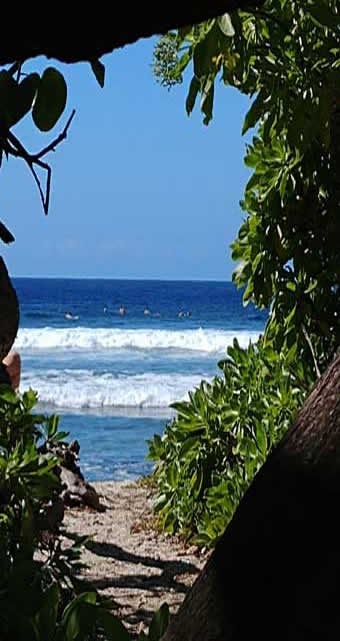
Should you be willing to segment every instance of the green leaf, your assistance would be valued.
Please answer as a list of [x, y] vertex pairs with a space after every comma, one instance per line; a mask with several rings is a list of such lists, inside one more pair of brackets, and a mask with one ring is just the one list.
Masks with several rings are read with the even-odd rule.
[[203, 39], [199, 41], [194, 50], [193, 57], [194, 74], [198, 79], [202, 78], [212, 72], [217, 71], [214, 59], [218, 51], [218, 41], [217, 34], [219, 31], [215, 20], [208, 32]]
[[98, 83], [102, 89], [104, 87], [105, 77], [105, 67], [102, 62], [97, 59], [90, 62], [91, 66], [91, 67], [94, 74]]
[[57, 415], [51, 415], [49, 418], [48, 422], [47, 429], [48, 438], [51, 439], [54, 437], [58, 430], [59, 420], [59, 416]]
[[196, 76], [194, 76], [191, 81], [188, 94], [186, 100], [186, 111], [189, 116], [194, 107], [198, 92], [199, 92], [200, 88], [200, 83]]
[[103, 627], [106, 636], [109, 641], [130, 641], [130, 636], [127, 630], [118, 618], [108, 611], [101, 608], [98, 611], [98, 615], [97, 619], [99, 624]]
[[265, 430], [262, 424], [259, 422], [256, 427], [256, 439], [257, 445], [261, 453], [264, 455], [267, 453], [267, 439]]
[[39, 84], [37, 96], [33, 107], [32, 116], [35, 124], [39, 130], [45, 132], [51, 130], [55, 125], [61, 116], [65, 108], [67, 96], [67, 87], [63, 76], [56, 68], [50, 67], [44, 71]]
[[191, 436], [187, 438], [186, 438], [181, 447], [179, 454], [179, 458], [185, 458], [189, 451], [193, 449], [198, 448], [199, 444], [199, 441], [200, 437], [198, 436]]
[[319, 2], [312, 5], [308, 7], [308, 11], [312, 18], [315, 23], [319, 26], [323, 27], [327, 27], [331, 29], [339, 29], [339, 17], [333, 14], [327, 6], [323, 2]]
[[179, 60], [176, 66], [176, 72], [177, 74], [181, 74], [185, 69], [191, 60], [192, 56], [191, 51], [191, 47], [190, 49], [187, 53], [186, 51]]
[[67, 641], [81, 641], [85, 638], [92, 632], [96, 622], [98, 609], [96, 603], [97, 597], [95, 592], [86, 592], [79, 595], [71, 601], [71, 603], [64, 609], [61, 625], [61, 630], [64, 635], [60, 638]]
[[262, 115], [263, 113], [263, 107], [264, 93], [261, 89], [256, 98], [253, 102], [245, 117], [244, 123], [242, 129], [242, 135], [244, 135], [249, 129], [254, 127]]
[[169, 607], [167, 603], [164, 603], [153, 615], [149, 630], [149, 637], [150, 641], [159, 641], [165, 632], [168, 626], [169, 620]]
[[6, 385], [1, 385], [0, 388], [0, 398], [8, 403], [12, 405], [16, 405], [18, 403], [18, 399], [16, 394], [12, 388], [10, 386]]
[[233, 37], [235, 35], [235, 31], [229, 14], [225, 12], [225, 14], [218, 18], [218, 24], [223, 34], [229, 37]]
[[40, 634], [40, 639], [54, 639], [55, 634], [56, 625], [60, 596], [58, 585], [55, 583], [47, 589], [42, 598], [42, 606], [35, 618], [35, 622]]
[[203, 122], [207, 126], [212, 118], [213, 105], [214, 99], [214, 83], [209, 77], [204, 86], [202, 92], [202, 97], [200, 106], [201, 110], [205, 115]]
[[316, 280], [311, 280], [310, 284], [309, 285], [304, 291], [305, 294], [311, 293], [314, 289], [315, 290], [318, 285], [318, 281]]
[[225, 411], [224, 411], [222, 415], [222, 420], [224, 425], [231, 425], [236, 421], [239, 416], [239, 412], [235, 410], [230, 409]]

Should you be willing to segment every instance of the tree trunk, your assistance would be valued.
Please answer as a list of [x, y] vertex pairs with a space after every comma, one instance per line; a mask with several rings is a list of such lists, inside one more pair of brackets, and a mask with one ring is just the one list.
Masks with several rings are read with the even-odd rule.
[[303, 641], [338, 639], [340, 635], [340, 558], [339, 554], [340, 532], [339, 506], [340, 492], [340, 354], [317, 383], [291, 427], [277, 448], [269, 457], [243, 498], [232, 520], [208, 562], [187, 596], [178, 613], [172, 620], [162, 641], [247, 641], [258, 638], [262, 641]]
[[0, 363], [10, 350], [13, 344], [17, 334], [19, 322], [19, 306], [15, 290], [12, 285], [8, 274], [7, 269], [2, 257], [0, 257]]

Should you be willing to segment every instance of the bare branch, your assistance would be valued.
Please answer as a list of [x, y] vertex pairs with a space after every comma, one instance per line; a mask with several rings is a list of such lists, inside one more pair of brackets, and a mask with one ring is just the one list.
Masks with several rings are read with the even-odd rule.
[[[55, 149], [62, 141], [66, 139], [68, 131], [75, 114], [75, 110], [73, 109], [62, 132], [48, 145], [40, 151], [33, 154], [29, 153], [16, 136], [10, 131], [7, 132], [6, 149], [7, 153], [23, 159], [28, 166], [32, 174], [38, 188], [45, 215], [48, 214], [50, 199], [51, 180], [52, 172], [50, 165], [46, 162], [42, 161], [41, 158], [51, 151], [55, 151]], [[35, 164], [47, 172], [45, 192], [42, 187], [40, 179], [35, 168]]]
[[43, 192], [39, 178], [34, 168], [33, 163], [27, 163], [30, 169], [38, 188], [43, 207], [45, 215], [46, 213], [47, 215], [45, 200], [44, 192]]
[[46, 147], [36, 154], [34, 156], [35, 159], [38, 159], [42, 157], [51, 151], [55, 151], [55, 147], [60, 144], [63, 140], [67, 138], [67, 133], [71, 123], [75, 114], [75, 109], [73, 109], [69, 118], [65, 126], [63, 131], [59, 134], [57, 138], [53, 141]]
[[320, 379], [321, 373], [319, 369], [315, 353], [311, 339], [304, 324], [302, 324], [302, 330], [312, 355], [315, 371], [318, 379], [319, 377]]

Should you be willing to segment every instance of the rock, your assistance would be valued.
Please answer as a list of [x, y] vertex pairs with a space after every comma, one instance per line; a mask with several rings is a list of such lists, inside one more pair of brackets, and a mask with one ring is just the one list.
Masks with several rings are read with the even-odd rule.
[[77, 462], [80, 449], [79, 443], [75, 440], [70, 443], [61, 442], [54, 444], [46, 443], [43, 449], [52, 453], [60, 459], [57, 471], [60, 477], [63, 487], [61, 498], [65, 506], [75, 507], [88, 506], [99, 511], [104, 511], [105, 507], [100, 504], [99, 496], [93, 486], [86, 482]]
[[74, 507], [75, 506], [87, 505], [97, 510], [103, 510], [105, 509], [100, 503], [99, 497], [95, 489], [88, 483], [84, 480], [81, 474], [80, 475], [69, 469], [61, 465], [60, 476], [62, 482], [65, 487], [61, 495], [66, 505]]

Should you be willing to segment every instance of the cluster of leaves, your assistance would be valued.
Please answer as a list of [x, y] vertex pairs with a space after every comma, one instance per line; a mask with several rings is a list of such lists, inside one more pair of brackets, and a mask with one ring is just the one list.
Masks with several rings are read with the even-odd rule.
[[[53, 67], [46, 68], [41, 75], [36, 72], [26, 74], [23, 70], [23, 62], [17, 62], [8, 69], [0, 70], [0, 168], [2, 164], [4, 154], [8, 160], [10, 156], [24, 160], [30, 170], [38, 188], [44, 211], [46, 215], [49, 209], [51, 174], [51, 167], [45, 160], [45, 156], [50, 152], [55, 150], [56, 146], [65, 139], [75, 112], [72, 112], [62, 132], [53, 140], [36, 153], [29, 153], [24, 145], [11, 130], [30, 112], [34, 124], [40, 132], [50, 132], [60, 119], [65, 109], [67, 98], [67, 85], [63, 75], [60, 71]], [[104, 87], [105, 68], [99, 60], [93, 60], [91, 64], [92, 70], [100, 86]], [[6, 243], [12, 242], [14, 238], [10, 231], [0, 222], [0, 238]], [[42, 169], [46, 175], [46, 186], [42, 186], [38, 173]]]
[[[216, 376], [212, 383], [202, 382], [200, 387], [189, 393], [189, 401], [174, 404], [177, 415], [167, 426], [162, 437], [156, 435], [149, 443], [149, 457], [156, 462], [154, 477], [157, 484], [158, 494], [155, 505], [162, 527], [169, 532], [180, 531], [186, 538], [194, 535], [197, 542], [207, 545], [214, 545], [230, 520], [242, 496], [256, 473], [291, 422], [302, 403], [313, 378], [306, 380], [303, 365], [293, 367], [286, 354], [278, 354], [261, 340], [256, 344], [242, 350], [235, 339], [233, 347], [228, 348], [228, 358], [218, 364], [224, 376]], [[305, 387], [301, 386], [300, 378], [303, 378]]]
[[[32, 412], [37, 402], [37, 395], [31, 390], [18, 397], [9, 386], [1, 385], [0, 390], [0, 619], [1, 639], [24, 639], [28, 641], [84, 641], [97, 638], [119, 641], [129, 641], [130, 635], [121, 622], [108, 610], [108, 604], [100, 600], [96, 592], [76, 577], [75, 570], [79, 564], [80, 546], [85, 542], [81, 538], [66, 549], [61, 547], [58, 526], [62, 516], [58, 520], [54, 516], [60, 507], [61, 484], [58, 471], [58, 460], [51, 452], [53, 445], [68, 435], [58, 430], [58, 416], [46, 417]], [[148, 635], [141, 633], [140, 640], [158, 641], [167, 626], [169, 608], [165, 605], [154, 615]]]
[[[192, 60], [193, 72], [186, 103], [187, 113], [192, 113], [198, 94], [206, 125], [212, 118], [215, 80], [220, 77], [225, 84], [236, 88], [254, 99], [244, 121], [243, 133], [256, 126], [257, 134], [247, 148], [245, 162], [253, 173], [246, 187], [242, 204], [246, 218], [232, 247], [234, 259], [240, 263], [232, 276], [238, 286], [245, 287], [244, 302], [252, 301], [259, 307], [272, 307], [266, 332], [276, 350], [286, 349], [313, 366], [316, 376], [326, 366], [340, 342], [340, 303], [338, 292], [340, 277], [340, 253], [338, 239], [340, 235], [340, 181], [338, 173], [340, 154], [340, 10], [337, 0], [268, 0], [262, 7], [251, 12], [240, 11], [208, 22], [199, 29], [189, 27], [167, 36], [179, 60], [172, 73], [176, 79]], [[187, 44], [186, 52], [180, 56], [180, 50]]]

